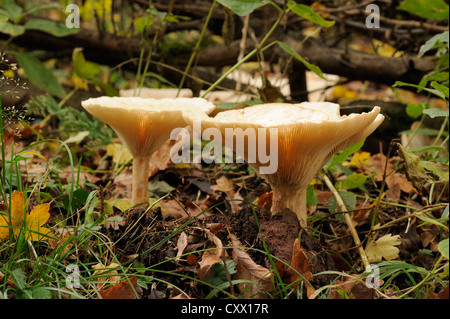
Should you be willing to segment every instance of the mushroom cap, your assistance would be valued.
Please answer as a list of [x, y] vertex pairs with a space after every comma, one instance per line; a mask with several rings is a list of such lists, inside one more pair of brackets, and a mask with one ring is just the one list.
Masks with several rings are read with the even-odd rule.
[[176, 128], [186, 126], [182, 113], [187, 110], [207, 114], [214, 110], [215, 105], [202, 98], [173, 98], [155, 99], [136, 97], [105, 97], [91, 98], [80, 103], [89, 113], [108, 124], [118, 135], [134, 157], [141, 156], [149, 156], [161, 146], [170, 136], [171, 131]]
[[[274, 103], [250, 106], [244, 109], [224, 111], [219, 113], [213, 118], [195, 111], [189, 111], [184, 114], [185, 120], [192, 126], [195, 121], [200, 121], [202, 132], [207, 128], [214, 127], [220, 129], [224, 143], [227, 128], [240, 128], [244, 131], [249, 128], [255, 129], [257, 140], [260, 133], [265, 131], [266, 142], [264, 155], [275, 151], [269, 148], [270, 140], [276, 138], [278, 145], [277, 153], [278, 159], [278, 168], [274, 174], [261, 174], [272, 186], [290, 193], [305, 188], [333, 154], [367, 137], [383, 122], [384, 116], [380, 114], [380, 107], [376, 106], [368, 113], [344, 115], [340, 115], [338, 104], [323, 102], [305, 102], [300, 104]], [[240, 155], [258, 172], [263, 165], [257, 157], [255, 163], [249, 162], [248, 144], [245, 144], [244, 153]], [[271, 134], [270, 128], [277, 128], [277, 135]], [[243, 136], [235, 131], [237, 137]], [[256, 145], [257, 153], [260, 146]]]

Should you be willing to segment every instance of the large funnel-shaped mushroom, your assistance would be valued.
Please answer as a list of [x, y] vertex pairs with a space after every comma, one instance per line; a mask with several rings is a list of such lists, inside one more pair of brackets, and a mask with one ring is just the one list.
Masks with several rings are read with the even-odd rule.
[[[333, 154], [367, 137], [382, 123], [384, 116], [379, 114], [380, 108], [376, 106], [370, 113], [352, 114], [345, 116], [340, 116], [339, 105], [325, 102], [312, 103], [291, 104], [281, 103], [255, 105], [244, 109], [220, 112], [213, 118], [197, 112], [191, 112], [185, 113], [185, 120], [194, 127], [201, 125], [202, 132], [208, 128], [217, 128], [221, 131], [224, 143], [234, 147], [238, 146], [237, 139], [245, 139], [245, 147], [236, 153], [244, 158], [252, 168], [271, 185], [273, 193], [272, 213], [275, 214], [285, 208], [289, 208], [296, 213], [302, 226], [306, 226], [307, 215], [306, 198], [306, 188], [314, 177]], [[271, 154], [271, 158], [279, 161], [276, 170], [267, 170], [267, 160], [260, 159], [266, 152]], [[231, 144], [226, 132], [230, 133], [230, 129], [234, 129], [234, 143]], [[257, 145], [252, 145], [251, 135], [254, 134]], [[277, 149], [272, 149], [269, 145], [273, 145]]]
[[215, 108], [214, 104], [200, 98], [155, 99], [135, 97], [101, 97], [92, 98], [82, 102], [82, 106], [91, 114], [108, 124], [114, 130], [133, 156], [132, 206], [148, 203], [148, 174], [150, 157], [164, 142], [170, 138], [171, 131], [176, 128], [187, 126], [181, 113], [186, 110], [194, 110], [201, 113], [208, 114]]

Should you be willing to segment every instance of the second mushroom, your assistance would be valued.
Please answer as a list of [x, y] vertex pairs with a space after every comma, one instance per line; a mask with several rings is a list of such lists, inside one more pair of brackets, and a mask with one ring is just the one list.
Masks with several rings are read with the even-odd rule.
[[[310, 103], [306, 102], [299, 104], [276, 103], [256, 105], [242, 109], [219, 112], [213, 119], [202, 112], [190, 111], [185, 113], [185, 119], [195, 130], [195, 123], [199, 123], [202, 131], [208, 128], [216, 128], [220, 130], [223, 138], [222, 143], [226, 143], [226, 130], [234, 129], [234, 147], [237, 139], [246, 139], [246, 146], [243, 151], [238, 152], [256, 172], [269, 183], [273, 191], [272, 214], [276, 214], [285, 208], [289, 208], [296, 213], [302, 227], [307, 227], [307, 213], [306, 190], [311, 181], [324, 165], [334, 154], [343, 149], [366, 138], [383, 122], [384, 116], [380, 114], [380, 109], [377, 105], [368, 113], [344, 115], [340, 116], [340, 108], [338, 104], [324, 102]], [[275, 172], [264, 173], [264, 164], [255, 154], [249, 154], [248, 149], [258, 152], [259, 148], [263, 147], [267, 151], [275, 138], [276, 151], [270, 148], [270, 152], [276, 152], [278, 166]], [[258, 142], [256, 147], [249, 144], [250, 133], [248, 129], [253, 130]], [[249, 160], [253, 155], [256, 160]], [[260, 139], [262, 132], [265, 136]]]
[[191, 98], [157, 99], [134, 97], [101, 97], [84, 100], [81, 105], [91, 114], [111, 126], [133, 156], [132, 206], [143, 207], [148, 204], [148, 182], [150, 157], [170, 136], [173, 129], [186, 126], [181, 112], [188, 110], [194, 110], [208, 114], [214, 109], [215, 105], [201, 98]]

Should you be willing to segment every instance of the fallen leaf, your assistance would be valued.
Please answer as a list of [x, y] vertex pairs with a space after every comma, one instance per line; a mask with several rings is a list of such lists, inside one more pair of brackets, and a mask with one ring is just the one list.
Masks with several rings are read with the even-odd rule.
[[398, 157], [394, 157], [390, 158], [386, 166], [386, 156], [380, 153], [369, 158], [372, 164], [371, 170], [375, 173], [375, 180], [380, 183], [383, 179], [385, 168], [386, 168], [386, 178], [385, 180], [387, 188], [386, 193], [386, 198], [395, 203], [400, 200], [400, 196], [402, 191], [408, 194], [416, 192], [416, 191], [413, 185], [404, 175], [400, 173], [395, 171], [395, 167], [394, 163], [400, 159]]
[[257, 204], [258, 207], [265, 208], [265, 209], [270, 210], [272, 206], [272, 202], [273, 192], [263, 193], [258, 199]]
[[250, 283], [241, 283], [237, 285], [238, 289], [244, 293], [245, 298], [254, 298], [258, 299], [263, 298], [268, 298], [268, 294], [274, 289], [273, 277], [271, 271], [264, 267], [255, 263], [245, 251], [244, 249], [237, 247], [244, 247], [233, 233], [231, 236], [232, 244], [234, 246], [232, 254], [233, 259], [236, 263], [236, 272], [233, 277], [235, 279], [241, 279], [250, 281]]
[[112, 157], [113, 163], [115, 164], [122, 165], [129, 161], [133, 158], [131, 154], [127, 148], [122, 144], [117, 143], [114, 143], [107, 145], [106, 150], [107, 154]]
[[224, 176], [222, 176], [216, 180], [216, 185], [212, 185], [211, 188], [212, 189], [216, 191], [221, 191], [225, 193], [226, 193], [230, 192], [234, 190], [234, 186], [233, 182]]
[[291, 261], [290, 267], [286, 269], [284, 281], [289, 284], [299, 281], [294, 287], [297, 287], [300, 283], [300, 281], [308, 281], [304, 283], [306, 288], [308, 299], [313, 294], [315, 290], [310, 283], [313, 278], [311, 270], [312, 269], [312, 265], [305, 252], [300, 246], [298, 238], [294, 241], [293, 249], [293, 253]]
[[184, 253], [184, 250], [188, 244], [187, 240], [187, 236], [185, 232], [182, 232], [179, 237], [177, 243], [177, 250], [176, 260], [179, 260], [181, 255]]
[[99, 293], [102, 299], [137, 299], [142, 292], [141, 288], [137, 287], [137, 277], [131, 277], [128, 279], [120, 282], [112, 286], [107, 289], [103, 289], [99, 291]]
[[69, 244], [66, 244], [67, 240], [73, 235], [74, 231], [72, 228], [68, 228], [66, 227], [64, 228], [56, 229], [54, 234], [55, 238], [52, 238], [48, 240], [49, 245], [54, 249], [54, 250], [59, 248], [60, 247], [64, 247], [61, 253], [59, 254], [64, 255], [71, 249], [73, 244], [75, 244], [76, 240], [76, 237], [73, 237]]
[[344, 299], [344, 294], [351, 298], [358, 299], [373, 299], [374, 292], [373, 288], [368, 287], [357, 278], [357, 275], [352, 275], [344, 281], [336, 280], [334, 283], [329, 296], [328, 295], [328, 299]]
[[118, 274], [117, 270], [116, 269], [120, 266], [116, 263], [112, 263], [108, 266], [106, 266], [101, 263], [96, 264], [91, 267], [95, 270], [93, 276], [95, 279], [95, 281], [98, 281], [97, 288], [99, 289], [108, 281], [115, 284], [119, 282], [121, 278]]
[[381, 237], [375, 241], [369, 242], [365, 250], [366, 253], [369, 260], [374, 261], [379, 261], [383, 258], [389, 261], [398, 258], [400, 250], [396, 246], [401, 245], [401, 240], [399, 235], [394, 235], [388, 234]]
[[3, 241], [9, 238], [9, 227], [13, 227], [13, 233], [17, 238], [22, 231], [26, 232], [24, 235], [26, 240], [34, 241], [47, 240], [50, 238], [51, 231], [43, 226], [48, 220], [50, 216], [49, 210], [51, 205], [47, 203], [38, 205], [29, 213], [25, 213], [25, 201], [24, 194], [15, 190], [11, 196], [11, 219], [5, 214], [0, 215], [0, 241]]
[[161, 200], [159, 203], [161, 207], [161, 211], [164, 216], [170, 216], [176, 218], [190, 217], [186, 211], [183, 205], [175, 200], [171, 199], [172, 200]]
[[212, 266], [217, 263], [222, 262], [221, 258], [223, 254], [223, 246], [221, 240], [217, 236], [213, 235], [207, 230], [205, 230], [206, 234], [209, 235], [213, 242], [215, 247], [207, 247], [210, 248], [216, 248], [214, 249], [206, 250], [203, 254], [200, 262], [199, 263], [199, 267], [198, 274], [200, 279], [204, 281], [207, 277], [211, 275], [210, 271]]

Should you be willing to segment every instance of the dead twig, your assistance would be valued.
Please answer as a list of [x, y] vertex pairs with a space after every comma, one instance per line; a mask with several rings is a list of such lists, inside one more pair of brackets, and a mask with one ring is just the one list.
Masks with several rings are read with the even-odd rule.
[[352, 236], [353, 240], [363, 262], [365, 269], [368, 269], [370, 266], [368, 259], [360, 240], [357, 232], [353, 224], [353, 221], [341, 197], [330, 180], [327, 175], [324, 174], [322, 177], [323, 180], [327, 186], [333, 194], [339, 207], [345, 218], [347, 225]]

